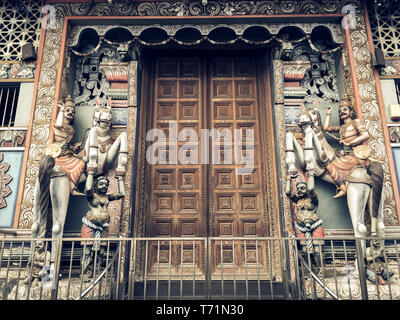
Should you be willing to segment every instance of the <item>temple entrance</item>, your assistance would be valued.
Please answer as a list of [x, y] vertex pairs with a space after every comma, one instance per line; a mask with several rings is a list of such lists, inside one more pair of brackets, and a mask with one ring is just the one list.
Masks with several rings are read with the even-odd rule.
[[[268, 244], [255, 239], [270, 235], [265, 176], [265, 162], [263, 142], [267, 134], [262, 131], [266, 123], [272, 123], [265, 113], [267, 92], [265, 87], [266, 53], [258, 51], [232, 52], [205, 51], [201, 54], [197, 51], [184, 54], [180, 52], [159, 51], [147, 53], [143, 66], [142, 103], [142, 146], [139, 160], [144, 167], [145, 184], [139, 184], [140, 194], [144, 195], [142, 216], [145, 221], [144, 237], [156, 237], [162, 240], [149, 242], [143, 254], [147, 256], [147, 273], [167, 274], [182, 273], [182, 268], [188, 267], [188, 273], [203, 274], [207, 267], [216, 276], [222, 268], [225, 274], [229, 270], [238, 276], [251, 273], [253, 267], [258, 273], [269, 270], [267, 260]], [[207, 246], [204, 241], [196, 241], [196, 237], [212, 239]], [[187, 241], [169, 241], [168, 238], [180, 238]], [[244, 242], [237, 237], [246, 237]]]

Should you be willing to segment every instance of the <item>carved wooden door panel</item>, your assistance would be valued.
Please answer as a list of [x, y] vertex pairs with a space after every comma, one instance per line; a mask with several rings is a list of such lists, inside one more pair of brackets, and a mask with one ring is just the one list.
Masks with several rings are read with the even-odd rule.
[[[203, 237], [207, 235], [206, 224], [206, 217], [207, 209], [204, 204], [206, 195], [203, 190], [204, 168], [199, 160], [201, 156], [201, 148], [198, 148], [198, 139], [203, 123], [201, 108], [203, 104], [202, 95], [202, 74], [200, 58], [180, 57], [170, 57], [166, 58], [158, 58], [155, 63], [153, 124], [151, 128], [160, 129], [159, 133], [164, 132], [159, 141], [166, 143], [159, 148], [158, 154], [158, 162], [151, 166], [151, 176], [152, 188], [149, 213], [152, 236], [163, 237]], [[157, 245], [153, 244], [151, 248], [151, 261], [160, 261], [160, 265], [171, 261], [174, 268], [171, 273], [178, 272], [181, 266], [195, 264], [197, 268], [201, 268], [201, 254], [204, 246], [199, 242], [175, 243], [171, 244], [167, 241]], [[199, 151], [198, 152], [186, 147], [190, 144]]]
[[[217, 237], [251, 237], [264, 236], [264, 211], [260, 160], [260, 137], [258, 109], [258, 94], [255, 58], [251, 57], [216, 57], [211, 60], [210, 68], [209, 123], [210, 129], [215, 130], [219, 138], [213, 147], [212, 160], [209, 166], [209, 203], [210, 235]], [[212, 248], [214, 260], [214, 271], [218, 273], [220, 268], [226, 272], [231, 269], [235, 268], [237, 273], [249, 272], [248, 267], [256, 264], [256, 258], [264, 267], [265, 249], [261, 242], [249, 241], [244, 242], [236, 241], [236, 246], [230, 241], [216, 241]], [[227, 140], [222, 139], [227, 136]]]
[[[158, 128], [158, 149], [152, 154], [158, 159], [149, 167], [151, 188], [149, 212], [148, 211], [150, 236], [157, 237], [251, 237], [264, 236], [264, 210], [261, 175], [260, 156], [260, 137], [258, 109], [258, 94], [255, 57], [210, 57], [164, 56], [158, 57], [154, 61], [151, 122], [149, 129]], [[203, 271], [204, 242], [173, 243], [169, 241], [153, 242], [149, 247], [150, 261], [150, 271], [156, 264], [159, 272], [161, 265], [167, 266], [171, 264], [176, 272], [186, 264], [190, 271], [194, 263], [196, 270]], [[264, 267], [265, 249], [261, 244], [254, 241], [241, 242], [237, 241], [233, 247], [231, 240], [212, 242], [212, 272], [217, 273], [222, 264], [225, 270], [235, 268], [239, 275], [244, 266], [256, 264], [256, 258]], [[249, 172], [243, 172], [243, 168], [247, 168]], [[170, 265], [168, 271], [171, 275]]]

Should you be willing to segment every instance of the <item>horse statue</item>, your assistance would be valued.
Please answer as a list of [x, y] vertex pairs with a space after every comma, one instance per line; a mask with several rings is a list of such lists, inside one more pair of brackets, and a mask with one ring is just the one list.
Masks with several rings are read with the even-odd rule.
[[[305, 109], [302, 104], [302, 111], [299, 117], [299, 125], [304, 134], [304, 148], [292, 133], [288, 132], [286, 136], [286, 161], [289, 176], [296, 176], [300, 170], [330, 183], [338, 185], [338, 179], [343, 185], [343, 189], [347, 194], [347, 203], [354, 231], [356, 237], [367, 237], [367, 229], [365, 221], [365, 212], [367, 211], [371, 220], [371, 236], [384, 236], [383, 207], [382, 187], [383, 183], [383, 168], [380, 163], [369, 158], [368, 147], [364, 144], [360, 144], [355, 147], [353, 156], [341, 154], [328, 143], [325, 136], [325, 129], [322, 125], [320, 112], [316, 106]], [[354, 131], [354, 127], [358, 122], [347, 123], [347, 127]], [[339, 178], [335, 177], [332, 173], [331, 168], [335, 168]], [[365, 254], [366, 243], [362, 240], [362, 249]], [[340, 108], [350, 107], [345, 102]], [[339, 110], [339, 114], [348, 112], [348, 110]], [[343, 137], [344, 145], [350, 146], [349, 143], [344, 142]], [[342, 129], [341, 134], [345, 131]]]
[[[107, 106], [101, 106], [97, 102], [93, 117], [93, 125], [84, 141], [72, 146], [71, 141], [75, 131], [72, 125], [75, 113], [75, 104], [69, 95], [64, 104], [59, 104], [60, 109], [57, 118], [53, 124], [54, 136], [54, 142], [47, 147], [45, 155], [40, 161], [38, 179], [35, 187], [32, 232], [32, 238], [44, 238], [46, 234], [47, 224], [52, 217], [52, 238], [56, 239], [62, 237], [69, 201], [71, 194], [84, 196], [85, 194], [78, 192], [77, 185], [85, 181], [87, 174], [103, 174], [109, 170], [117, 160], [116, 177], [124, 178], [128, 156], [128, 141], [126, 132], [121, 133], [114, 142], [111, 137], [111, 124], [112, 110], [109, 99]], [[56, 248], [52, 245], [51, 260], [55, 261]], [[50, 209], [53, 214], [50, 216]]]

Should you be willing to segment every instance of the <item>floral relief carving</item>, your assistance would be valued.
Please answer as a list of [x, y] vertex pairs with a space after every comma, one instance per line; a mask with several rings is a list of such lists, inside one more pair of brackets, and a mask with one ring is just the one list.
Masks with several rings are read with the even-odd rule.
[[395, 206], [392, 183], [391, 182], [389, 165], [383, 132], [380, 112], [377, 99], [377, 95], [373, 70], [371, 63], [368, 38], [364, 25], [365, 25], [364, 19], [361, 15], [357, 15], [357, 29], [352, 30], [350, 34], [354, 56], [356, 72], [359, 90], [359, 95], [361, 102], [361, 107], [362, 115], [371, 137], [367, 143], [372, 151], [372, 157], [381, 162], [384, 167], [384, 184], [383, 188], [384, 196], [384, 223], [388, 226], [392, 226], [398, 224]]
[[56, 21], [54, 29], [49, 28], [46, 33], [45, 44], [43, 50], [38, 89], [35, 105], [35, 110], [33, 119], [31, 140], [26, 142], [30, 145], [25, 175], [25, 180], [23, 186], [23, 193], [18, 226], [20, 228], [28, 228], [31, 226], [33, 214], [33, 204], [34, 188], [38, 172], [38, 162], [42, 155], [49, 141], [50, 133], [50, 125], [56, 87], [55, 88], [61, 43], [63, 23], [63, 20], [60, 16]]
[[3, 162], [4, 154], [0, 153], [0, 209], [6, 207], [7, 205], [5, 198], [10, 195], [12, 191], [11, 190], [9, 186], [7, 186], [12, 180], [13, 178], [7, 173], [10, 167], [10, 164]]

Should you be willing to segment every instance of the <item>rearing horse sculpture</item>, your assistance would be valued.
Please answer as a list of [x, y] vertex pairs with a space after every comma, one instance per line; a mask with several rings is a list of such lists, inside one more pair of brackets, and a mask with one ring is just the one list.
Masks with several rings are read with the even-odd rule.
[[[73, 121], [75, 113], [75, 106], [70, 96], [68, 97], [65, 104], [59, 104], [60, 110], [57, 118], [53, 125], [55, 142], [49, 145], [46, 150], [46, 155], [40, 160], [38, 178], [35, 188], [32, 231], [32, 237], [44, 238], [46, 234], [47, 222], [50, 216], [50, 207], [52, 212], [52, 238], [61, 238], [63, 233], [70, 195], [74, 194], [79, 195], [76, 186], [87, 179], [84, 170], [98, 174], [104, 174], [117, 160], [116, 176], [125, 176], [128, 153], [128, 142], [126, 132], [121, 133], [114, 142], [111, 138], [111, 123], [112, 109], [109, 101], [107, 106], [100, 106], [98, 98], [93, 117], [93, 126], [90, 130], [85, 142], [83, 151], [78, 156], [76, 147], [71, 145], [71, 141], [74, 134]], [[56, 251], [52, 245], [51, 256], [51, 261], [54, 262]]]
[[[336, 182], [327, 172], [327, 166], [343, 158], [338, 153], [336, 149], [332, 148], [326, 139], [319, 111], [316, 107], [309, 108], [305, 110], [303, 106], [302, 112], [299, 118], [299, 124], [304, 134], [304, 149], [292, 133], [288, 132], [286, 136], [286, 160], [289, 175], [296, 175], [299, 168], [304, 171], [332, 184], [336, 184]], [[370, 167], [363, 166], [361, 161], [359, 165], [355, 165], [347, 175], [345, 181], [347, 189], [347, 203], [352, 222], [354, 233], [356, 237], [364, 237], [368, 234], [364, 219], [366, 210], [369, 214], [371, 219], [371, 235], [384, 236], [383, 209], [382, 184], [383, 184], [383, 168], [377, 161], [370, 161]], [[362, 241], [363, 251], [365, 251], [365, 242]], [[375, 203], [376, 199], [379, 203]], [[379, 193], [378, 197], [375, 196]]]

